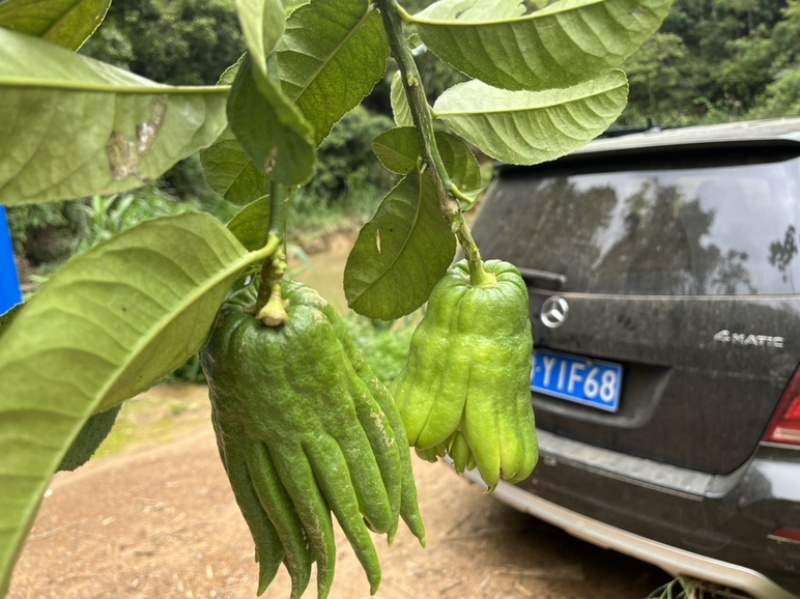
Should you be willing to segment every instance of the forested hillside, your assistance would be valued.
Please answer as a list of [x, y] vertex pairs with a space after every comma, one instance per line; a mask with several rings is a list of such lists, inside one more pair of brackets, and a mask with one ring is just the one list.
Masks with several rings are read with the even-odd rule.
[[800, 0], [675, 0], [674, 6], [659, 33], [650, 40], [626, 64], [631, 86], [629, 105], [622, 117], [621, 124], [641, 124], [649, 116], [658, 124], [675, 125], [757, 118], [800, 115]]
[[[630, 100], [620, 124], [642, 124], [648, 116], [662, 126], [800, 114], [800, 0], [676, 0], [671, 13], [660, 30], [626, 65], [631, 85]], [[115, 0], [104, 24], [83, 50], [107, 61], [115, 62], [154, 80], [177, 84], [214, 83], [217, 74], [240, 54], [242, 46], [232, 2], [225, 0], [177, 0], [167, 3], [156, 0]], [[436, 93], [438, 87], [444, 88], [454, 80], [447, 68], [428, 57], [423, 57], [423, 74], [430, 76], [426, 86]], [[388, 90], [377, 89], [367, 104], [373, 110], [389, 112]], [[432, 0], [411, 0], [401, 3], [416, 12]]]

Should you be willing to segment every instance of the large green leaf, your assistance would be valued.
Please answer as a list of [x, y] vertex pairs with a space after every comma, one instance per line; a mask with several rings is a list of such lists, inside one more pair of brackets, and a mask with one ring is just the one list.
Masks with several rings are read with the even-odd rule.
[[280, 0], [236, 0], [236, 8], [246, 43], [255, 65], [265, 74], [267, 73], [266, 60], [267, 55], [272, 51], [285, 30], [285, 13]]
[[650, 36], [657, 31], [672, 6], [672, 0], [558, 0], [540, 10], [527, 14], [523, 0], [440, 0], [411, 18], [424, 42], [431, 51], [464, 73], [496, 87], [515, 90], [533, 90], [569, 86], [621, 65]]
[[268, 249], [248, 253], [218, 221], [206, 214], [190, 213], [153, 220], [131, 229], [77, 257], [57, 272], [27, 304], [0, 340], [0, 380], [4, 381], [0, 402], [0, 552], [0, 589], [7, 586], [11, 571], [48, 481], [83, 425], [92, 414], [104, 412], [161, 379], [197, 351], [207, 335], [234, 279], [251, 263], [266, 256]]
[[37, 37], [71, 50], [78, 50], [102, 22], [112, 0], [6, 0], [0, 3], [0, 28], [7, 28], [26, 35]]
[[383, 199], [372, 220], [362, 228], [347, 261], [344, 274], [344, 289], [349, 306], [358, 313], [375, 319], [392, 320], [408, 314], [422, 305], [427, 299], [436, 282], [444, 275], [454, 256], [456, 248], [455, 238], [440, 210], [437, 194], [429, 178], [415, 171], [409, 174]]
[[[422, 152], [417, 129], [412, 127], [398, 127], [384, 132], [375, 138], [372, 145], [374, 152], [386, 169], [399, 174], [407, 174], [418, 167], [418, 160]], [[452, 182], [463, 191], [467, 192], [479, 189], [482, 185], [480, 167], [476, 158], [468, 146], [459, 138], [445, 132], [435, 132], [435, 140], [444, 166]]]
[[512, 164], [535, 164], [551, 160], [577, 149], [604, 131], [619, 116], [627, 101], [627, 81], [623, 70], [614, 70], [594, 80], [587, 81], [568, 88], [535, 92], [502, 90], [488, 86], [479, 81], [472, 81], [455, 86], [440, 96], [433, 107], [434, 115], [445, 122], [451, 129], [492, 158]]
[[316, 148], [313, 144], [311, 127], [297, 108], [273, 80], [254, 67], [248, 53], [239, 68], [231, 90], [227, 109], [228, 123], [238, 141], [258, 168], [262, 169], [276, 181], [288, 185], [301, 185], [310, 179], [316, 167]]
[[228, 90], [220, 87], [192, 88], [160, 85], [128, 72], [73, 53], [38, 39], [4, 29], [0, 29], [0, 198], [0, 204], [12, 205], [76, 198], [97, 194], [110, 194], [139, 187], [143, 181], [155, 179], [177, 162], [213, 142], [225, 127], [225, 103]]
[[286, 32], [277, 47], [280, 76], [284, 93], [294, 101], [314, 130], [314, 138], [317, 146], [325, 139], [333, 126], [368, 94], [384, 75], [389, 49], [381, 18], [373, 4], [366, 0], [313, 0], [308, 4], [299, 8], [288, 19]]

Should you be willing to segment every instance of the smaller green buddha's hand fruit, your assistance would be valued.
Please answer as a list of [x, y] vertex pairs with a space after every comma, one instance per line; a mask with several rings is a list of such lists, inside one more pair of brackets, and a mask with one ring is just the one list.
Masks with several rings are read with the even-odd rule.
[[532, 364], [532, 339], [528, 308], [527, 288], [516, 267], [506, 262], [493, 260], [484, 264], [486, 278], [478, 285], [472, 285], [468, 264], [465, 260], [452, 267], [431, 292], [426, 313], [413, 336], [408, 360], [395, 382], [394, 394], [403, 419], [409, 444], [415, 448], [420, 456], [430, 460], [447, 452], [460, 472], [475, 464], [487, 485], [492, 489], [500, 479], [517, 483], [530, 475], [539, 458], [530, 393], [530, 379]]
[[214, 426], [221, 457], [237, 502], [254, 538], [260, 570], [259, 595], [271, 581], [282, 562], [292, 579], [292, 599], [300, 597], [308, 585], [312, 564], [316, 561], [318, 597], [327, 597], [332, 582], [336, 553], [331, 513], [335, 515], [367, 574], [373, 594], [380, 583], [381, 570], [369, 531], [387, 534], [391, 541], [401, 514], [419, 537], [423, 533], [405, 444], [405, 437], [397, 408], [385, 392], [357, 354], [337, 314], [311, 288], [287, 280], [279, 284], [285, 315], [281, 324], [268, 326], [244, 307], [228, 306], [221, 311], [201, 359], [208, 380]]

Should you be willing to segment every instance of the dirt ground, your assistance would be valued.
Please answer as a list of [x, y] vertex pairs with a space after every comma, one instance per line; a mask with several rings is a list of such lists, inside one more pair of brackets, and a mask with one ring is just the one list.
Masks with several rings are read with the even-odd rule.
[[[49, 599], [186, 598], [247, 599], [255, 597], [257, 568], [253, 561], [253, 543], [235, 503], [219, 459], [210, 425], [204, 386], [179, 388], [161, 387], [150, 392], [150, 401], [167, 409], [171, 424], [163, 427], [164, 417], [157, 420], [161, 433], [148, 437], [158, 444], [144, 447], [119, 442], [127, 426], [147, 426], [140, 421], [153, 411], [133, 408], [120, 425], [113, 455], [95, 459], [73, 473], [59, 473], [53, 480], [15, 572], [9, 599]], [[383, 599], [642, 599], [669, 578], [657, 569], [627, 557], [591, 546], [539, 521], [508, 508], [440, 463], [430, 464], [414, 459], [422, 513], [427, 527], [428, 545], [424, 550], [403, 526], [391, 548], [382, 537], [375, 537], [384, 577], [376, 597]], [[338, 556], [331, 599], [358, 599], [370, 596], [367, 581], [341, 531], [337, 531]], [[291, 587], [284, 569], [262, 597], [288, 599]], [[316, 597], [312, 584], [304, 599]]]

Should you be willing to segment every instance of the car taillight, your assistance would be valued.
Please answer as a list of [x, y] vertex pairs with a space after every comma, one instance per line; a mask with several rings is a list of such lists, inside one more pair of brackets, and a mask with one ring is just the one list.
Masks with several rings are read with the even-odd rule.
[[779, 542], [800, 543], [800, 529], [790, 528], [780, 528], [772, 532], [768, 537], [768, 538]]
[[800, 446], [800, 368], [798, 368], [784, 392], [780, 400], [777, 408], [763, 438], [764, 441]]

